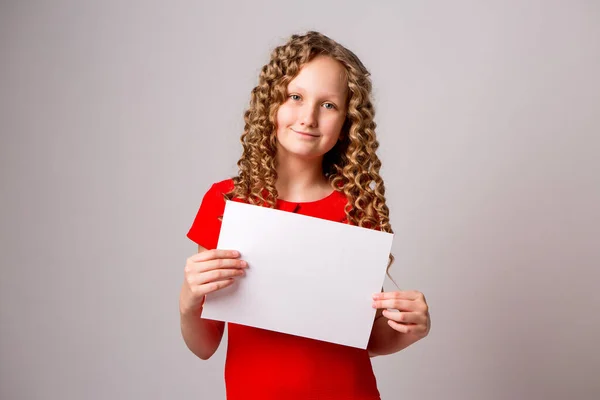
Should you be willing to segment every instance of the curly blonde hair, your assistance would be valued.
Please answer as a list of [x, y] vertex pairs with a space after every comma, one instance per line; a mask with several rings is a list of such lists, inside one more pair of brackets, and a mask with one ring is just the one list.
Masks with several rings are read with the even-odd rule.
[[[275, 208], [278, 195], [275, 185], [277, 179], [276, 162], [276, 118], [279, 107], [287, 98], [287, 86], [305, 64], [320, 55], [326, 55], [338, 61], [345, 68], [348, 88], [347, 113], [339, 141], [323, 158], [323, 172], [334, 190], [344, 193], [348, 200], [345, 212], [349, 224], [393, 233], [389, 219], [389, 210], [386, 204], [384, 183], [380, 173], [381, 162], [376, 153], [379, 146], [375, 133], [374, 108], [371, 99], [372, 86], [369, 72], [353, 52], [321, 33], [310, 31], [303, 35], [292, 35], [289, 41], [273, 50], [268, 64], [264, 65], [260, 73], [258, 85], [252, 90], [250, 104], [244, 115], [245, 125], [241, 140], [243, 152], [238, 162], [239, 172], [233, 179], [235, 188], [226, 195], [227, 200], [236, 197], [253, 204]], [[395, 258], [390, 254], [388, 270]]]

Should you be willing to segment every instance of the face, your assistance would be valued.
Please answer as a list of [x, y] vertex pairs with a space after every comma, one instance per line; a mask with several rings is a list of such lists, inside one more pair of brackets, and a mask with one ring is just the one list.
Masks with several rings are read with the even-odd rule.
[[287, 88], [287, 99], [279, 108], [277, 114], [277, 126], [278, 156], [293, 155], [308, 159], [321, 160], [324, 154], [333, 148], [340, 137], [341, 130], [346, 117], [347, 84], [344, 67], [337, 61], [327, 56], [318, 56], [302, 67], [299, 73], [289, 84]]

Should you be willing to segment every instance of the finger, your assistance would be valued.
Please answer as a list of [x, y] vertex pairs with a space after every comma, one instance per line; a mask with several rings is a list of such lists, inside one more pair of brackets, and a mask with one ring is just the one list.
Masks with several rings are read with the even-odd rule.
[[214, 250], [203, 251], [194, 255], [189, 258], [190, 261], [197, 262], [206, 261], [214, 259], [225, 258], [238, 258], [241, 254], [237, 251], [233, 250], [213, 249]]
[[377, 293], [373, 295], [373, 300], [397, 299], [416, 300], [425, 299], [422, 293], [417, 291], [411, 290], [402, 290], [400, 291], [387, 292]]
[[233, 268], [239, 269], [240, 268], [246, 268], [248, 265], [246, 261], [237, 259], [226, 259], [221, 258], [207, 261], [200, 263], [196, 263], [191, 267], [196, 269], [199, 272], [204, 272], [212, 270], [220, 269]]
[[408, 324], [421, 324], [426, 325], [426, 318], [423, 314], [408, 312], [401, 312], [395, 311], [383, 310], [382, 314], [387, 318], [396, 322]]
[[419, 334], [419, 335], [424, 333], [426, 328], [420, 325], [398, 323], [392, 320], [388, 320], [388, 325], [395, 330], [402, 333], [409, 334]]
[[381, 300], [373, 301], [372, 307], [378, 309], [382, 308], [385, 309], [397, 309], [403, 311], [418, 311], [417, 306], [415, 301], [408, 300], [392, 299], [387, 300]]
[[203, 285], [198, 286], [198, 290], [203, 293], [207, 294], [220, 290], [233, 284], [235, 280], [233, 279], [229, 279], [225, 280], [211, 282]]
[[218, 269], [199, 274], [196, 279], [196, 284], [202, 285], [207, 283], [234, 278], [240, 276], [244, 275], [244, 270], [238, 269]]

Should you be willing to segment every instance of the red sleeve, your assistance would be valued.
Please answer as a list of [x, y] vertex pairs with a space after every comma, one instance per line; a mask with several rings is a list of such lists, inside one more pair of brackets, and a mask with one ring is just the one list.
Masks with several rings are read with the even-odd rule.
[[194, 221], [187, 234], [188, 238], [208, 250], [216, 249], [222, 222], [218, 218], [223, 216], [225, 204], [223, 193], [218, 186], [218, 184], [213, 184], [204, 196]]

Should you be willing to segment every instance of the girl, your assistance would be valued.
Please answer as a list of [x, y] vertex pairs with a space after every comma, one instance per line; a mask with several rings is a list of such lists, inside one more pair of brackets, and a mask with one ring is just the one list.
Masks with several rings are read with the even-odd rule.
[[[213, 185], [204, 197], [194, 222], [187, 236], [198, 245], [198, 253], [188, 258], [185, 268], [185, 278], [180, 296], [181, 331], [188, 348], [201, 359], [207, 359], [218, 349], [225, 327], [224, 322], [200, 319], [205, 295], [228, 286], [243, 276], [247, 264], [235, 250], [216, 250], [226, 198], [392, 233], [384, 193], [384, 184], [379, 172], [381, 163], [376, 154], [378, 143], [375, 136], [374, 110], [371, 100], [371, 84], [368, 72], [356, 55], [331, 39], [317, 32], [309, 32], [303, 36], [293, 35], [289, 41], [272, 52], [270, 62], [262, 68], [258, 85], [252, 90], [250, 106], [246, 112], [244, 132], [241, 137], [244, 152], [238, 163], [240, 175]], [[228, 399], [345, 399], [380, 399], [369, 357], [397, 352], [426, 336], [431, 325], [424, 295], [415, 291], [396, 291], [373, 294], [373, 306], [377, 310], [367, 350], [360, 349], [229, 323], [225, 379]]]

